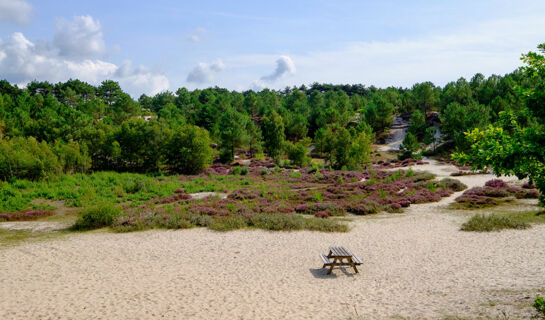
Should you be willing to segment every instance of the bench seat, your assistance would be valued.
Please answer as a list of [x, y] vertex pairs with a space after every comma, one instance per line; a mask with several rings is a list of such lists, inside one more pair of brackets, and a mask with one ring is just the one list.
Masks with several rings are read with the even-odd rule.
[[324, 254], [320, 254], [320, 256], [323, 262], [324, 262], [324, 266], [329, 265], [331, 265], [333, 262], [329, 260], [328, 256]]

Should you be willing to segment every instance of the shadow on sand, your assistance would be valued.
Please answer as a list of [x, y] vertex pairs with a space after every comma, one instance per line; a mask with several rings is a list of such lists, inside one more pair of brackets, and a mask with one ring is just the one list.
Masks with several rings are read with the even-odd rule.
[[339, 271], [343, 273], [345, 276], [352, 277], [355, 275], [354, 272], [349, 272], [353, 270], [352, 269], [348, 270], [346, 268], [342, 267], [338, 267], [334, 268], [332, 273], [328, 275], [327, 272], [330, 270], [327, 268], [310, 268], [309, 270], [312, 275], [316, 278], [321, 279], [334, 279], [338, 277], [338, 275]]

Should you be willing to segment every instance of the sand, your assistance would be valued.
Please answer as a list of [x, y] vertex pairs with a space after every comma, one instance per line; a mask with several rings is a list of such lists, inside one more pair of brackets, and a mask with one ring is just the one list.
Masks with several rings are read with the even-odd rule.
[[[473, 318], [494, 317], [505, 312], [512, 317], [528, 318], [532, 312], [529, 306], [536, 294], [545, 289], [545, 225], [537, 225], [527, 230], [511, 230], [489, 233], [471, 233], [458, 231], [467, 215], [449, 212], [445, 207], [455, 196], [437, 203], [411, 206], [405, 214], [384, 214], [367, 217], [354, 217], [349, 233], [293, 232], [270, 232], [258, 230], [244, 230], [222, 233], [203, 229], [156, 231], [116, 234], [104, 231], [76, 234], [57, 240], [33, 242], [0, 249], [0, 319], [357, 319], [388, 319], [392, 318], [439, 319], [456, 316]], [[365, 261], [357, 275], [350, 269], [337, 269], [329, 277], [321, 268], [320, 253], [326, 253], [330, 245], [343, 245]], [[487, 175], [458, 177], [469, 186], [482, 185], [493, 176]], [[456, 170], [453, 166], [433, 164], [417, 168], [428, 169], [445, 176]]]

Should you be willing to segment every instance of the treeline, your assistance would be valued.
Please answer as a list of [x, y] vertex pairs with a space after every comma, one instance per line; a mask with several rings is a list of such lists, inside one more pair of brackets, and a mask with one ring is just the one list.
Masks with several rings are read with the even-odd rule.
[[506, 75], [485, 77], [478, 73], [469, 81], [462, 78], [441, 88], [430, 82], [419, 83], [409, 88], [391, 88], [381, 89], [359, 85], [344, 85], [316, 84], [277, 91], [270, 90], [237, 92], [219, 88], [188, 90], [182, 87], [175, 92], [162, 92], [152, 97], [143, 95], [135, 101], [113, 81], [105, 81], [98, 87], [76, 80], [55, 84], [33, 81], [22, 90], [4, 80], [0, 82], [0, 179], [23, 178], [38, 179], [63, 172], [85, 172], [91, 170], [107, 170], [141, 172], [167, 171], [197, 174], [214, 160], [229, 162], [239, 152], [246, 152], [248, 156], [270, 156], [276, 159], [287, 157], [294, 165], [309, 165], [308, 149], [327, 160], [327, 164], [335, 168], [359, 168], [368, 163], [371, 143], [391, 126], [394, 114], [411, 114], [410, 142], [403, 144], [408, 153], [417, 152], [421, 143], [432, 144], [435, 130], [431, 125], [432, 111], [437, 111], [443, 138], [459, 151], [469, 148], [462, 132], [472, 128], [482, 128], [498, 118], [498, 113], [507, 109], [517, 111], [524, 106], [516, 87], [529, 87], [532, 80], [519, 71]]

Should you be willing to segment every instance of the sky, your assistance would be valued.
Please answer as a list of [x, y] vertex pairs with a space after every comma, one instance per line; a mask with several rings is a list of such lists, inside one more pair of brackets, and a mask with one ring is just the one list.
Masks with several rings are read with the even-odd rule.
[[217, 86], [239, 91], [264, 88], [281, 89], [287, 86], [320, 83], [373, 85], [379, 87], [409, 87], [418, 82], [431, 81], [441, 86], [460, 77], [470, 78], [479, 71], [485, 75], [509, 73], [521, 65], [520, 56], [545, 41], [545, 1], [464, 0], [362, 1], [258, 1], [172, 1], [158, 0], [152, 1], [0, 0], [0, 78], [22, 86], [33, 80], [56, 82], [77, 78], [95, 85], [106, 79], [118, 81], [123, 89], [136, 98], [144, 93], [150, 95], [183, 87], [191, 89]]

